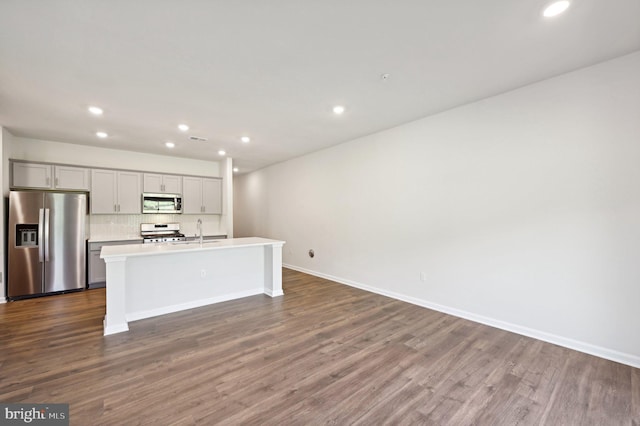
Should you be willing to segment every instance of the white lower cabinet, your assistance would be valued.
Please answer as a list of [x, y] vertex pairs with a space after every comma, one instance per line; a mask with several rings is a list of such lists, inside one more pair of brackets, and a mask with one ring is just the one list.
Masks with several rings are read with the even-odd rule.
[[103, 259], [100, 258], [100, 253], [103, 246], [108, 245], [115, 245], [138, 244], [142, 244], [142, 239], [136, 240], [111, 241], [103, 242], [88, 242], [88, 252], [87, 261], [88, 263], [87, 284], [89, 288], [105, 287], [106, 283], [106, 265]]
[[100, 287], [104, 287], [106, 283], [106, 265], [104, 261], [100, 258], [100, 249], [96, 250], [90, 250], [88, 258], [89, 263], [88, 268], [88, 283], [87, 283], [90, 288]]

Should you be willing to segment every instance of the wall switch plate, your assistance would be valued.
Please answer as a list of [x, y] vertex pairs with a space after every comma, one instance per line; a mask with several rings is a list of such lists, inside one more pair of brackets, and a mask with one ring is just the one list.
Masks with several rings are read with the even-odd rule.
[[201, 278], [205, 278], [206, 276], [206, 270], [204, 269], [202, 269], [200, 273]]
[[427, 276], [426, 272], [420, 272], [420, 280], [424, 282], [428, 281], [427, 280]]

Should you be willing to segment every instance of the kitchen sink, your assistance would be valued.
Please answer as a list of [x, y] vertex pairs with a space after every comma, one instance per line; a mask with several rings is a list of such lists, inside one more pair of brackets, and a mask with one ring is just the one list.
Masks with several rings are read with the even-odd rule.
[[[175, 245], [200, 245], [200, 241], [178, 241], [174, 242], [169, 243]], [[205, 244], [218, 243], [221, 241], [219, 240], [204, 240], [202, 244], [204, 245]]]

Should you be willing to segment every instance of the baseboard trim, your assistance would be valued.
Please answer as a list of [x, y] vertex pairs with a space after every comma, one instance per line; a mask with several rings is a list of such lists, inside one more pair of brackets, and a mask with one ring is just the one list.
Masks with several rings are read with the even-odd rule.
[[255, 289], [202, 299], [153, 309], [133, 312], [126, 314], [126, 321], [129, 322], [186, 310], [237, 299], [252, 296], [259, 294], [264, 294], [264, 288], [257, 288]]
[[126, 332], [129, 330], [128, 325], [126, 322], [122, 324], [108, 326], [106, 323], [106, 316], [103, 322], [103, 335], [105, 336], [119, 333]]
[[557, 335], [484, 316], [465, 311], [394, 292], [389, 291], [339, 277], [284, 263], [283, 267], [336, 282], [342, 284], [381, 295], [454, 316], [543, 341], [630, 366], [640, 369], [640, 356], [625, 353]]
[[266, 289], [265, 288], [264, 293], [272, 298], [282, 296], [284, 295], [284, 292], [281, 290], [273, 291]]
[[5, 297], [0, 297], [0, 304], [7, 303], [7, 298]]

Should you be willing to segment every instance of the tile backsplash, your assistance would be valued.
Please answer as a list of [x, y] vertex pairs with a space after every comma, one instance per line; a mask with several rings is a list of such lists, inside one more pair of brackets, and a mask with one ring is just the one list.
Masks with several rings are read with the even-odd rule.
[[203, 225], [203, 233], [206, 235], [216, 235], [227, 234], [220, 215], [195, 215], [147, 214], [141, 215], [91, 215], [89, 221], [90, 239], [96, 240], [102, 238], [121, 238], [126, 239], [140, 237], [140, 223], [166, 223], [175, 222], [180, 223], [181, 232], [188, 236], [194, 236], [197, 232], [196, 224], [198, 219], [202, 219]]

